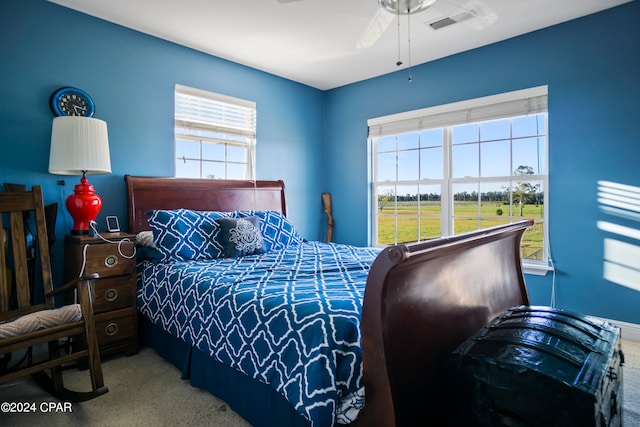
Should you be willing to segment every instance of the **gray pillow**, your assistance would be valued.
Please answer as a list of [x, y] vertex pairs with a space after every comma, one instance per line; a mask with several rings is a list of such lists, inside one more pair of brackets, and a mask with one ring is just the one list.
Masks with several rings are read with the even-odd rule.
[[220, 227], [220, 243], [223, 248], [223, 252], [226, 257], [239, 257], [264, 253], [266, 252], [265, 243], [260, 230], [260, 219], [256, 216], [241, 218], [221, 218], [216, 220]]

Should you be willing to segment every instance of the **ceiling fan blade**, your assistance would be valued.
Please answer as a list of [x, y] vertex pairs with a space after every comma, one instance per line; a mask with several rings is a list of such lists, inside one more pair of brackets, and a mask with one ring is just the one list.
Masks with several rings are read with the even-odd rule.
[[464, 24], [476, 30], [481, 30], [494, 23], [498, 19], [498, 15], [491, 9], [479, 0], [472, 0], [460, 5], [459, 6], [465, 11], [461, 14], [463, 18], [465, 14], [471, 15], [469, 19], [458, 20], [459, 22], [463, 21]]
[[394, 19], [395, 15], [386, 11], [385, 9], [379, 8], [377, 12], [367, 28], [363, 33], [356, 44], [356, 49], [365, 49], [373, 46], [386, 30]]

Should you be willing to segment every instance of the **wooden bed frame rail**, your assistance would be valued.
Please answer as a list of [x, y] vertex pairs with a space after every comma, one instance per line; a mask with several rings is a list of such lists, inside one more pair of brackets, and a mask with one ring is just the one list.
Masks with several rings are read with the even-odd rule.
[[520, 222], [413, 245], [388, 247], [380, 254], [371, 267], [366, 287], [363, 305], [362, 329], [363, 365], [365, 388], [365, 406], [356, 422], [357, 426], [391, 426], [450, 425], [450, 413], [447, 409], [452, 398], [447, 389], [446, 366], [448, 354], [500, 313], [515, 305], [528, 304], [529, 300], [521, 267], [520, 250], [521, 238], [526, 228], [534, 224], [531, 219]]

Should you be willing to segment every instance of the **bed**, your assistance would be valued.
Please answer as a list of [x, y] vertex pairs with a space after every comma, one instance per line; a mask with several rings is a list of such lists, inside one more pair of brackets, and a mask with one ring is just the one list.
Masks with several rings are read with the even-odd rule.
[[227, 225], [259, 228], [266, 242], [258, 252], [228, 252], [219, 257], [191, 255], [179, 260], [149, 257], [138, 264], [140, 336], [162, 356], [181, 369], [183, 378], [224, 400], [249, 423], [256, 426], [403, 425], [446, 421], [447, 394], [443, 367], [449, 352], [498, 314], [514, 305], [529, 304], [520, 264], [519, 245], [523, 231], [533, 222], [524, 221], [478, 232], [412, 245], [376, 249], [305, 241], [286, 219], [286, 202], [283, 181], [233, 181], [138, 177], [125, 175], [130, 229], [135, 233], [152, 230], [156, 239], [167, 229], [165, 215], [196, 215], [186, 221], [222, 224], [220, 234], [230, 237]]

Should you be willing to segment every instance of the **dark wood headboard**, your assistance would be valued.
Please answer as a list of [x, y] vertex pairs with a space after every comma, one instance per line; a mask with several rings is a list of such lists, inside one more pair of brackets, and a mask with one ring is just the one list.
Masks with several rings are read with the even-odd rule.
[[363, 368], [365, 387], [365, 406], [358, 419], [357, 426], [395, 426], [450, 425], [447, 410], [448, 403], [453, 397], [447, 393], [446, 365], [448, 354], [499, 314], [516, 305], [529, 304], [520, 258], [520, 242], [525, 229], [533, 224], [533, 220], [524, 220], [516, 223], [406, 246], [402, 245], [389, 247], [382, 251], [370, 268], [363, 303], [362, 328]]
[[150, 229], [148, 225], [146, 212], [153, 209], [175, 209], [182, 208], [205, 211], [264, 210], [276, 210], [286, 215], [286, 205], [283, 181], [271, 181], [261, 180], [255, 181], [167, 178], [145, 177], [125, 175], [129, 218], [129, 228], [132, 233]]

